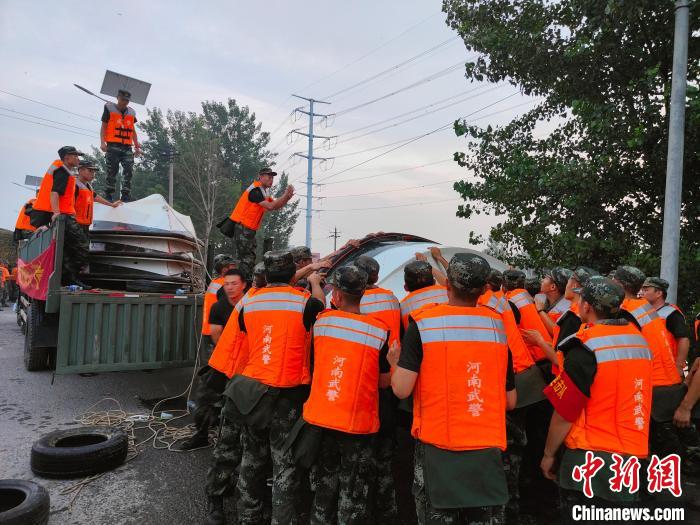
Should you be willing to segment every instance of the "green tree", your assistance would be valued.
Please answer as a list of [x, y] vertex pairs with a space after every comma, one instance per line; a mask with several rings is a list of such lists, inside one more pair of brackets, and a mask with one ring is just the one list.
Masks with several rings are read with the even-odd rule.
[[[475, 180], [458, 182], [455, 186], [466, 202], [458, 207], [458, 215], [467, 218], [480, 213], [492, 213], [502, 220], [489, 232], [493, 241], [505, 247], [511, 263], [538, 268], [559, 264], [570, 266], [587, 263], [605, 272], [622, 263], [636, 264], [649, 274], [658, 275], [661, 243], [674, 20], [673, 1], [641, 0], [634, 2], [619, 0], [443, 0], [448, 23], [478, 57], [466, 65], [468, 79], [511, 83], [527, 95], [540, 98], [535, 108], [504, 126], [480, 128], [462, 120], [455, 123], [456, 133], [467, 138], [467, 151], [455, 153], [455, 160], [475, 175]], [[698, 301], [697, 281], [700, 276], [700, 181], [698, 175], [700, 143], [700, 99], [697, 88], [700, 52], [698, 4], [692, 1], [688, 76], [681, 258], [679, 293], [681, 304], [687, 308]], [[484, 239], [470, 231], [470, 242], [479, 243]], [[547, 137], [542, 132], [554, 127]]]

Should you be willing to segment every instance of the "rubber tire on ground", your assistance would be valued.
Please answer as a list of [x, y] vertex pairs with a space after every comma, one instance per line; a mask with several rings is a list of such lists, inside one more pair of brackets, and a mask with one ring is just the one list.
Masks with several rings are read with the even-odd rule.
[[42, 314], [40, 305], [35, 301], [31, 301], [30, 306], [27, 310], [27, 323], [25, 335], [24, 354], [24, 363], [27, 371], [37, 371], [47, 369], [48, 357], [48, 348], [34, 346], [35, 335], [39, 329], [40, 319]]
[[44, 525], [48, 522], [50, 509], [50, 501], [49, 494], [43, 486], [31, 481], [9, 479], [0, 481], [0, 525]]
[[[69, 429], [55, 431], [45, 435], [33, 444], [31, 454], [31, 469], [38, 476], [50, 478], [71, 478], [88, 476], [114, 469], [125, 461], [128, 450], [128, 439], [125, 432], [115, 428], [95, 426], [86, 426]], [[59, 446], [61, 441], [65, 442]]]

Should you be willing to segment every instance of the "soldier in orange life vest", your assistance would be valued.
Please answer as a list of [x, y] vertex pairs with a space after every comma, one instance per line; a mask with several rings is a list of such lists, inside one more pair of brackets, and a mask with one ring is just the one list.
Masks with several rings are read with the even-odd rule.
[[[264, 255], [267, 286], [242, 298], [238, 320], [241, 331], [246, 333], [248, 344], [248, 359], [241, 373], [233, 377], [226, 389], [221, 438], [231, 434], [224, 426], [227, 420], [234, 418], [243, 425], [243, 455], [238, 483], [238, 519], [241, 524], [261, 523], [262, 519], [263, 502], [265, 498], [267, 465], [271, 459], [273, 467], [272, 498], [272, 523], [295, 523], [297, 496], [300, 482], [298, 469], [293, 461], [291, 452], [284, 447], [290, 431], [300, 416], [302, 405], [308, 395], [310, 378], [309, 333], [317, 316], [325, 307], [325, 296], [320, 286], [321, 276], [315, 273], [308, 277], [313, 293], [297, 290], [289, 284], [296, 270], [291, 253], [287, 251], [271, 251]], [[209, 524], [224, 523], [222, 495], [209, 496]], [[230, 445], [219, 439], [217, 447]]]
[[686, 325], [685, 316], [678, 306], [666, 302], [667, 294], [669, 283], [665, 280], [658, 277], [647, 277], [642, 286], [641, 290], [644, 298], [655, 308], [658, 315], [665, 320], [665, 334], [667, 339], [673, 350], [676, 366], [681, 374], [687, 365], [687, 361], [690, 344], [689, 334]]
[[9, 283], [10, 273], [7, 267], [7, 263], [4, 261], [0, 261], [0, 307], [7, 307], [8, 287]]
[[373, 460], [374, 442], [380, 426], [379, 411], [379, 389], [388, 387], [390, 367], [386, 358], [388, 350], [388, 329], [382, 321], [361, 313], [361, 302], [368, 278], [365, 271], [355, 266], [337, 268], [331, 279], [333, 303], [338, 310], [329, 310], [319, 315], [313, 330], [313, 376], [309, 398], [304, 405], [303, 418], [306, 423], [321, 429], [321, 440], [317, 462], [317, 484], [310, 519], [311, 525], [324, 525], [329, 523], [364, 524], [371, 515], [368, 505], [374, 472]]
[[237, 269], [240, 264], [228, 254], [219, 254], [214, 257], [213, 266], [217, 277], [213, 278], [205, 292], [204, 298], [203, 311], [202, 328], [201, 332], [204, 337], [205, 346], [208, 354], [210, 352], [213, 342], [211, 338], [211, 328], [209, 322], [209, 316], [211, 308], [219, 299], [219, 294], [223, 292], [224, 276], [228, 270]]
[[79, 164], [78, 173], [76, 184], [75, 211], [76, 222], [82, 226], [84, 230], [88, 233], [89, 228], [93, 221], [93, 216], [94, 202], [115, 208], [122, 204], [122, 201], [111, 202], [96, 194], [91, 184], [100, 168], [93, 161], [87, 160], [81, 160]]
[[[614, 493], [609, 487], [607, 474], [601, 483], [594, 483], [595, 490], [591, 499], [582, 494], [583, 482], [573, 474], [580, 465], [584, 464], [591, 452], [605, 463], [599, 474], [610, 471], [614, 455], [620, 455], [625, 462], [629, 457], [645, 458], [649, 451], [649, 435], [652, 392], [652, 374], [651, 353], [646, 341], [634, 325], [618, 315], [624, 298], [624, 290], [608, 278], [593, 275], [581, 289], [579, 312], [583, 324], [578, 332], [560, 343], [565, 352], [564, 370], [544, 391], [555, 410], [550, 423], [547, 443], [541, 465], [542, 471], [549, 479], [556, 480], [559, 486], [563, 523], [572, 523], [572, 509], [574, 505], [595, 505], [601, 507], [621, 506], [638, 498], [641, 491], [632, 494], [624, 488]], [[564, 450], [557, 473], [555, 457], [563, 443]]]
[[412, 313], [400, 350], [395, 346], [390, 349], [388, 359], [394, 370], [391, 383], [394, 393], [400, 398], [406, 398], [413, 392], [414, 402], [412, 434], [416, 439], [413, 491], [419, 523], [504, 523], [504, 506], [509, 496], [501, 455], [506, 446], [506, 410], [514, 409], [517, 399], [514, 383], [512, 363], [501, 315], [486, 306], [477, 306], [477, 301], [486, 289], [486, 281], [490, 268], [486, 260], [478, 255], [458, 253], [450, 261], [447, 272], [448, 303]]
[[241, 195], [238, 202], [228, 218], [226, 218], [217, 225], [225, 236], [233, 238], [236, 249], [236, 256], [240, 259], [245, 271], [251, 273], [255, 265], [257, 241], [256, 234], [261, 225], [264, 214], [269, 211], [273, 211], [281, 208], [294, 196], [294, 187], [290, 184], [278, 199], [272, 198], [271, 189], [276, 173], [270, 168], [262, 168], [258, 173], [258, 179], [251, 184]]
[[89, 240], [83, 228], [76, 221], [75, 199], [77, 186], [76, 181], [75, 171], [79, 164], [79, 156], [84, 155], [72, 146], [64, 146], [58, 150], [59, 160], [55, 160], [48, 169], [43, 178], [31, 214], [30, 223], [38, 228], [49, 224], [60, 216], [64, 217], [65, 222], [62, 273], [62, 282], [63, 286], [74, 284], [86, 289], [91, 289], [88, 285], [80, 281], [78, 276], [82, 268], [87, 265], [89, 252]]
[[419, 309], [448, 302], [446, 288], [435, 283], [432, 266], [426, 261], [418, 260], [408, 263], [404, 268], [404, 287], [408, 294], [401, 301], [400, 306], [401, 310], [402, 328], [404, 331], [408, 326], [408, 320], [410, 315]]
[[121, 200], [127, 202], [131, 200], [130, 192], [134, 161], [134, 155], [138, 157], [141, 153], [141, 147], [138, 141], [135, 125], [137, 121], [135, 111], [128, 105], [132, 95], [127, 90], [118, 90], [117, 103], [107, 102], [104, 107], [100, 134], [101, 142], [101, 150], [106, 153], [107, 172], [105, 196], [109, 201], [113, 200], [116, 187], [116, 181], [120, 164], [122, 168], [121, 193]]
[[[540, 294], [534, 297], [537, 310], [548, 332], [552, 335], [554, 331], [555, 324], [559, 317], [569, 309], [570, 301], [564, 298], [565, 289], [569, 278], [572, 274], [571, 270], [560, 267], [555, 267], [542, 278]], [[542, 302], [541, 297], [546, 297], [546, 301]]]
[[20, 208], [13, 235], [13, 241], [18, 242], [21, 240], [28, 239], [36, 229], [36, 227], [32, 226], [30, 220], [30, 214], [33, 209], [33, 205], [37, 198], [33, 198], [28, 201]]

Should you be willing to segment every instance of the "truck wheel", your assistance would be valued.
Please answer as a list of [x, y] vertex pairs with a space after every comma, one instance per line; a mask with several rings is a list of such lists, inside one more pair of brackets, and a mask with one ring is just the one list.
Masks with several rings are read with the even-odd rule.
[[45, 488], [38, 484], [30, 481], [8, 479], [10, 480], [0, 480], [0, 525], [44, 525], [48, 523], [50, 507], [50, 500], [49, 495]]
[[36, 347], [35, 342], [36, 334], [39, 328], [41, 317], [43, 313], [40, 306], [33, 300], [26, 312], [27, 316], [24, 350], [24, 363], [27, 371], [37, 371], [47, 369], [48, 353], [48, 348], [44, 347]]
[[109, 427], [87, 426], [52, 432], [45, 435], [33, 444], [31, 455], [31, 469], [38, 476], [50, 478], [70, 478], [87, 476], [114, 469], [125, 461], [128, 450], [128, 439], [126, 433], [121, 430]]

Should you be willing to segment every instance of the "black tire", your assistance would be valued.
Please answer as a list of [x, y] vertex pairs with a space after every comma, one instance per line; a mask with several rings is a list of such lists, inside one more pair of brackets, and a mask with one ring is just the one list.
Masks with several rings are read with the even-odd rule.
[[114, 469], [125, 461], [128, 450], [128, 439], [126, 433], [121, 430], [108, 427], [90, 427], [86, 426], [52, 432], [45, 435], [33, 444], [31, 455], [31, 469], [38, 476], [50, 478], [71, 478], [88, 476]]
[[11, 480], [0, 480], [0, 525], [44, 525], [49, 522], [50, 501], [49, 494], [43, 486], [30, 481], [9, 479]]
[[35, 301], [31, 301], [30, 306], [27, 310], [27, 318], [24, 349], [24, 363], [27, 371], [38, 371], [47, 369], [48, 357], [48, 348], [36, 346], [35, 339], [37, 332], [39, 329], [41, 317], [43, 313], [41, 306]]

